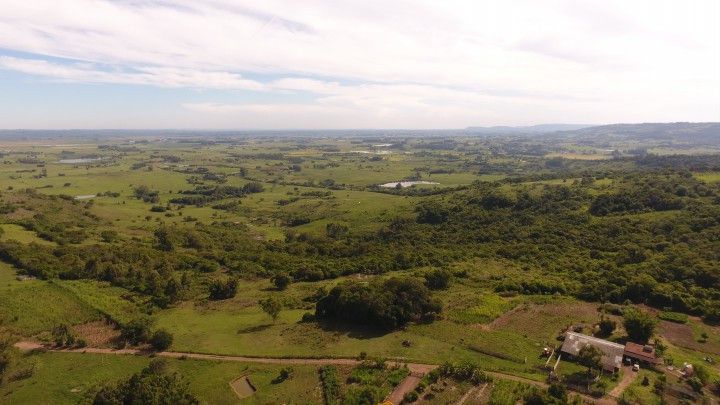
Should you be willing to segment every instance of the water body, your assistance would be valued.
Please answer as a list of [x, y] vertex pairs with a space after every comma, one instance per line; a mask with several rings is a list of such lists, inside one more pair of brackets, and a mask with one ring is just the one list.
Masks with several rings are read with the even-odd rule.
[[436, 182], [422, 181], [404, 181], [402, 182], [394, 182], [382, 184], [381, 183], [380, 187], [389, 188], [396, 188], [399, 183], [402, 188], [409, 187], [415, 185], [436, 185], [441, 184]]
[[75, 200], [82, 200], [94, 198], [97, 196], [94, 194], [90, 195], [79, 195], [74, 197]]
[[62, 159], [58, 161], [58, 163], [65, 164], [76, 164], [89, 163], [101, 160], [104, 159], [101, 157], [97, 157], [99, 158], [82, 158], [66, 159]]
[[392, 153], [391, 151], [383, 150], [377, 151], [357, 150], [352, 150], [354, 151], [350, 151], [350, 153], [369, 154], [387, 155]]

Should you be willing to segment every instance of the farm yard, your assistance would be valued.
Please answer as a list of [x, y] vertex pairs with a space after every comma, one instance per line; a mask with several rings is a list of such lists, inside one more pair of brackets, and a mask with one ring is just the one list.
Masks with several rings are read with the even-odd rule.
[[[379, 403], [389, 398], [410, 403], [477, 403], [510, 404], [530, 400], [599, 402], [676, 403], [681, 392], [714, 401], [720, 351], [717, 239], [720, 191], [718, 155], [660, 153], [637, 156], [631, 140], [599, 139], [592, 148], [566, 140], [459, 136], [432, 138], [367, 136], [347, 137], [217, 137], [210, 140], [148, 136], [87, 139], [2, 140], [0, 174], [0, 321], [3, 355], [12, 359], [3, 375], [0, 397], [12, 403], [77, 403], [112, 394], [132, 377], [173, 382], [202, 403], [327, 403]], [[639, 340], [628, 319], [638, 311], [653, 328], [645, 342], [662, 351], [662, 365], [601, 375], [578, 359], [556, 357], [568, 330], [622, 344]], [[687, 362], [700, 371], [697, 377], [677, 375]]]

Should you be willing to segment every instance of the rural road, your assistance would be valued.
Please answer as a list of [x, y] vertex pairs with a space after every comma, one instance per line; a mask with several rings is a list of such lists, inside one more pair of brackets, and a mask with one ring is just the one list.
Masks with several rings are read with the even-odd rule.
[[639, 373], [632, 370], [632, 366], [623, 366], [623, 375], [622, 379], [618, 384], [608, 395], [613, 398], [619, 399], [621, 395], [628, 386], [637, 378]]
[[415, 389], [420, 382], [422, 378], [418, 375], [410, 374], [402, 381], [395, 388], [392, 393], [385, 399], [393, 404], [400, 404], [406, 393], [407, 393]]
[[[153, 353], [157, 356], [171, 358], [182, 358], [267, 364], [298, 365], [347, 365], [351, 366], [360, 364], [361, 360], [346, 358], [285, 358], [255, 357], [194, 353], [166, 351]], [[406, 365], [411, 374], [393, 391], [388, 399], [394, 404], [399, 404], [396, 395], [401, 400], [405, 393], [415, 388], [421, 377], [438, 366], [438, 365], [389, 361], [389, 365]], [[40, 343], [25, 341], [20, 341], [13, 346], [24, 351], [41, 349], [59, 352], [104, 354], [117, 355], [146, 355], [151, 352], [135, 349], [116, 349], [87, 347], [75, 349], [49, 349]], [[491, 371], [484, 371], [494, 378], [515, 381], [533, 385], [544, 389], [548, 389], [548, 384], [527, 378], [514, 375]], [[578, 393], [573, 393], [570, 395], [578, 395], [587, 403], [592, 403], [598, 405], [616, 405], [616, 400], [605, 398], [598, 399]]]

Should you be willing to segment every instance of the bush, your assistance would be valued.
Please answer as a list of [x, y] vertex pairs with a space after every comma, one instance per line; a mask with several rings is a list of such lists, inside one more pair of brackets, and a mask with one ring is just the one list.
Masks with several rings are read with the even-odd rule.
[[150, 329], [152, 325], [152, 322], [150, 318], [144, 316], [136, 318], [121, 326], [121, 331], [120, 338], [127, 343], [133, 345], [137, 345], [148, 341], [150, 337]]
[[149, 405], [192, 405], [199, 404], [198, 399], [189, 391], [189, 385], [180, 374], [167, 372], [167, 366], [164, 360], [154, 359], [147, 368], [125, 380], [113, 385], [107, 385], [100, 389], [95, 396], [93, 401], [94, 405], [140, 404]]
[[76, 339], [70, 328], [65, 324], [61, 324], [54, 327], [52, 331], [53, 340], [55, 345], [59, 347], [72, 346], [76, 343]]
[[418, 400], [419, 396], [417, 392], [415, 391], [410, 391], [405, 394], [403, 398], [403, 403], [412, 403]]
[[446, 362], [438, 368], [439, 375], [452, 378], [458, 381], [467, 381], [477, 385], [491, 381], [491, 378], [484, 372], [480, 368], [477, 364], [470, 362], [464, 362], [457, 364]]
[[689, 386], [696, 392], [701, 392], [703, 387], [703, 384], [701, 380], [697, 377], [691, 377], [687, 379], [687, 382]]
[[340, 395], [340, 380], [339, 373], [336, 367], [328, 365], [320, 367], [319, 373], [326, 405], [334, 405], [339, 403]]
[[278, 384], [288, 379], [292, 378], [292, 377], [294, 373], [294, 369], [291, 367], [285, 367], [280, 370], [280, 371], [277, 377], [272, 380], [273, 385], [274, 384]]
[[275, 286], [278, 290], [283, 290], [287, 289], [287, 288], [291, 282], [291, 277], [286, 273], [282, 272], [277, 274], [272, 278], [272, 281]]
[[155, 351], [164, 351], [168, 349], [172, 345], [173, 341], [173, 335], [165, 329], [161, 329], [154, 332], [151, 337], [149, 342]]
[[617, 324], [616, 322], [612, 320], [607, 318], [603, 318], [599, 323], [599, 326], [600, 332], [602, 336], [610, 336], [616, 328]]
[[683, 323], [681, 324], [687, 323], [688, 319], [687, 315], [682, 313], [667, 311], [662, 311], [658, 316], [660, 319], [672, 322], [679, 323]]
[[434, 269], [427, 272], [424, 276], [427, 287], [433, 290], [447, 289], [450, 285], [450, 281], [452, 276], [449, 270], [443, 269]]
[[229, 278], [224, 282], [220, 280], [215, 280], [211, 282], [209, 289], [209, 298], [212, 300], [220, 300], [229, 299], [235, 297], [237, 290], [238, 280], [234, 278]]
[[100, 235], [101, 239], [105, 242], [107, 243], [111, 243], [117, 240], [118, 238], [118, 232], [114, 230], [105, 230], [100, 233]]

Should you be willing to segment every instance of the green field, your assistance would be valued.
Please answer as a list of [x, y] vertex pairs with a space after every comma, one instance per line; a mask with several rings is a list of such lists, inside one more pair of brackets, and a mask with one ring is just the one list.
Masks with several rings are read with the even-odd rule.
[[[8, 383], [0, 388], [0, 396], [4, 398], [10, 397], [15, 403], [38, 403], [73, 404], [89, 400], [101, 384], [125, 378], [145, 367], [150, 360], [146, 357], [82, 354], [68, 353], [45, 353], [26, 356], [22, 360], [23, 364], [34, 364], [34, 373], [30, 378]], [[317, 368], [308, 366], [293, 366], [293, 377], [281, 383], [272, 383], [277, 377], [282, 366], [247, 364], [232, 362], [217, 362], [197, 360], [169, 360], [171, 369], [187, 377], [191, 389], [204, 404], [237, 404], [238, 399], [229, 385], [231, 381], [240, 376], [247, 375], [257, 390], [253, 396], [245, 399], [243, 403], [259, 404], [274, 403], [292, 398], [299, 403], [318, 403], [321, 399], [321, 392], [318, 385]]]
[[[476, 137], [400, 138], [389, 141], [383, 137], [259, 137], [204, 139], [108, 138], [107, 142], [54, 140], [41, 143], [17, 140], [4, 145], [0, 170], [0, 323], [1, 340], [49, 343], [69, 336], [92, 346], [149, 349], [156, 333], [167, 332], [173, 339], [163, 348], [178, 352], [282, 358], [351, 358], [390, 359], [435, 365], [464, 362], [534, 383], [547, 381], [543, 348], [558, 348], [567, 329], [598, 335], [601, 318], [614, 321], [616, 326], [605, 338], [622, 343], [632, 338], [624, 326], [622, 312], [635, 307], [659, 322], [652, 335], [666, 346], [664, 357], [675, 364], [705, 364], [712, 378], [704, 384], [709, 396], [720, 370], [707, 356], [720, 356], [718, 249], [720, 181], [717, 156], [681, 145], [601, 137], [595, 140]], [[0, 345], [12, 360], [0, 386], [0, 398], [11, 403], [87, 403], [101, 386], [126, 378], [149, 364], [149, 357], [52, 352], [27, 354]], [[173, 359], [170, 367], [187, 378], [192, 393], [203, 403], [237, 403], [229, 382], [248, 374], [257, 391], [242, 403], [323, 403], [323, 389], [316, 365], [297, 365], [288, 379], [278, 383], [283, 366]], [[339, 367], [338, 398], [354, 404], [359, 395], [386, 395], [404, 371], [375, 369], [367, 365]], [[487, 385], [482, 402], [516, 404], [532, 391], [527, 384], [499, 379]], [[455, 402], [476, 388], [467, 380], [442, 375], [427, 403]], [[662, 397], [637, 381], [625, 392], [629, 402], [653, 403]], [[562, 377], [584, 375], [586, 368], [564, 357], [556, 371]], [[379, 184], [421, 180], [436, 183], [400, 188], [379, 188]], [[610, 391], [619, 380], [606, 375], [602, 380]], [[63, 159], [103, 158], [68, 165]], [[614, 304], [614, 312], [601, 312], [601, 302]], [[636, 155], [642, 145], [659, 155]], [[368, 387], [384, 378], [378, 392]], [[144, 332], [131, 335], [139, 323]], [[657, 377], [644, 369], [640, 376]]]

